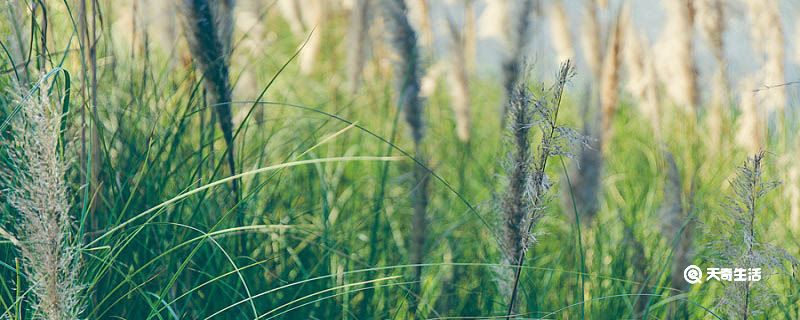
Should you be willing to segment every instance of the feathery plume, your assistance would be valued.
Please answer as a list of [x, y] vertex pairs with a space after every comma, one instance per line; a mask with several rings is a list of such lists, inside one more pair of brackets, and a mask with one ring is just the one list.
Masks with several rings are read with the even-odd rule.
[[369, 30], [371, 10], [371, 2], [368, 0], [356, 0], [351, 13], [351, 22], [348, 34], [349, 41], [347, 63], [348, 82], [350, 87], [350, 92], [355, 92], [360, 85], [366, 60], [369, 53]]
[[29, 29], [25, 27], [25, 20], [28, 16], [29, 10], [18, 0], [9, 0], [7, 10], [5, 10], [6, 15], [11, 27], [10, 33], [7, 40], [10, 57], [14, 64], [11, 68], [19, 79], [19, 83], [26, 83], [28, 79], [28, 71], [25, 64], [26, 48], [30, 42], [30, 33]]
[[725, 283], [725, 293], [718, 303], [729, 318], [742, 319], [763, 316], [762, 308], [773, 301], [774, 295], [767, 284], [770, 277], [781, 272], [788, 261], [795, 269], [800, 262], [782, 249], [762, 241], [756, 231], [761, 214], [760, 201], [767, 193], [780, 185], [775, 181], [765, 181], [763, 169], [764, 153], [760, 152], [748, 159], [739, 169], [737, 176], [730, 182], [733, 193], [727, 200], [723, 209], [724, 213], [715, 223], [713, 230], [708, 232], [712, 239], [709, 251], [714, 254], [710, 258], [714, 265], [725, 266], [735, 266], [739, 268], [761, 268], [761, 281], [750, 281]]
[[759, 81], [764, 86], [770, 86], [769, 90], [763, 90], [764, 96], [760, 104], [765, 105], [765, 111], [769, 113], [774, 112], [783, 113], [786, 101], [786, 91], [784, 87], [771, 87], [785, 83], [784, 66], [784, 37], [779, 8], [777, 0], [747, 0], [748, 12], [752, 25], [751, 31], [753, 47], [762, 57], [763, 65]]
[[[524, 52], [527, 47], [527, 42], [530, 37], [530, 30], [531, 18], [534, 8], [534, 0], [523, 0], [519, 9], [518, 7], [517, 15], [511, 20], [514, 25], [509, 34], [509, 56], [503, 63], [504, 88], [506, 95], [506, 101], [510, 98], [521, 75], [524, 62]], [[502, 120], [505, 121], [509, 106], [508, 102], [503, 104]]]
[[725, 15], [722, 0], [695, 0], [695, 6], [697, 23], [701, 30], [703, 36], [708, 43], [712, 53], [717, 62], [721, 63], [725, 60], [724, 53], [724, 35], [726, 27], [725, 24]]
[[313, 72], [319, 59], [317, 59], [322, 48], [323, 33], [325, 29], [324, 26], [327, 19], [328, 1], [322, 0], [313, 0], [308, 2], [306, 8], [307, 14], [303, 11], [303, 18], [307, 20], [306, 25], [312, 33], [309, 38], [305, 46], [300, 53], [299, 60], [300, 72], [307, 75]]
[[584, 0], [584, 17], [582, 25], [581, 42], [584, 57], [595, 81], [599, 81], [601, 74], [602, 57], [600, 25], [596, 3], [594, 0]]
[[48, 96], [49, 84], [45, 84], [35, 93], [23, 98], [19, 96], [16, 102], [22, 105], [21, 111], [11, 129], [11, 139], [2, 142], [8, 153], [10, 170], [4, 170], [0, 176], [5, 187], [2, 191], [8, 202], [20, 217], [16, 229], [17, 244], [25, 262], [25, 272], [32, 287], [34, 318], [53, 320], [78, 319], [83, 307], [80, 296], [82, 288], [78, 281], [80, 269], [80, 253], [71, 235], [72, 227], [69, 198], [65, 176], [68, 165], [62, 152], [59, 140], [61, 118], [60, 109], [55, 102], [51, 102]]
[[797, 20], [795, 24], [795, 29], [794, 35], [795, 33], [795, 39], [794, 44], [795, 44], [794, 48], [795, 56], [795, 62], [800, 65], [800, 20]]
[[723, 118], [725, 117], [724, 106], [728, 103], [727, 98], [729, 87], [726, 71], [727, 63], [724, 52], [724, 36], [726, 28], [725, 17], [725, 13], [722, 0], [700, 0], [695, 2], [697, 23], [701, 30], [702, 34], [709, 46], [716, 61], [716, 70], [714, 73], [712, 83], [712, 97], [710, 103], [710, 113], [707, 119], [711, 140], [710, 146], [717, 149], [723, 144], [721, 139], [724, 123]]
[[279, 11], [288, 24], [292, 32], [296, 35], [303, 35], [307, 29], [303, 13], [300, 0], [277, 0], [276, 3], [278, 7]]
[[626, 90], [638, 101], [637, 105], [639, 110], [650, 122], [657, 140], [660, 136], [660, 103], [658, 91], [658, 81], [655, 68], [653, 53], [640, 31], [634, 25], [630, 15], [630, 10], [622, 10], [622, 16], [624, 45], [622, 54], [627, 78], [626, 86]]
[[420, 40], [422, 47], [430, 49], [433, 47], [434, 39], [433, 27], [431, 21], [431, 13], [429, 0], [415, 0], [411, 7], [413, 7], [411, 11], [415, 13], [416, 18], [420, 32], [418, 33], [421, 35]]
[[[213, 107], [217, 115], [217, 119], [227, 146], [227, 162], [232, 176], [236, 174], [233, 137], [233, 128], [231, 106], [231, 87], [229, 77], [229, 61], [233, 28], [233, 0], [214, 1], [204, 0], [182, 0], [182, 10], [185, 16], [187, 26], [185, 30], [191, 53], [203, 72], [205, 86], [208, 98], [208, 104]], [[238, 199], [238, 180], [233, 180], [233, 187], [234, 193]]]
[[660, 55], [656, 57], [658, 62], [657, 69], [660, 78], [665, 85], [667, 93], [672, 100], [690, 114], [694, 114], [698, 103], [699, 94], [697, 88], [697, 74], [693, 52], [693, 8], [691, 0], [662, 1], [667, 13], [667, 21], [661, 35], [656, 51]]
[[[548, 91], [535, 99], [523, 77], [516, 82], [509, 101], [508, 130], [511, 150], [505, 167], [506, 173], [504, 194], [501, 198], [501, 203], [503, 239], [501, 245], [505, 263], [514, 266], [512, 279], [506, 274], [498, 275], [498, 285], [501, 291], [510, 294], [507, 316], [511, 316], [516, 309], [517, 290], [526, 251], [537, 241], [534, 232], [539, 222], [543, 217], [546, 202], [551, 184], [545, 173], [547, 162], [550, 157], [560, 155], [569, 155], [569, 145], [580, 137], [575, 131], [557, 124], [557, 117], [564, 88], [573, 71], [570, 62], [566, 61], [562, 66], [557, 78], [557, 83]], [[531, 129], [539, 129], [541, 134], [537, 145], [531, 143]]]
[[456, 132], [459, 139], [463, 142], [469, 141], [470, 136], [471, 118], [469, 80], [466, 59], [466, 45], [465, 34], [459, 31], [452, 20], [448, 23], [451, 40], [451, 55], [449, 73], [449, 80], [451, 103], [454, 112], [456, 123]]
[[464, 30], [463, 34], [464, 38], [464, 49], [468, 74], [473, 74], [475, 71], [475, 61], [477, 54], [477, 39], [478, 33], [476, 29], [477, 19], [475, 5], [476, 0], [465, 0], [464, 7]]
[[755, 81], [751, 78], [746, 78], [741, 81], [740, 88], [740, 106], [741, 114], [738, 120], [738, 131], [736, 137], [736, 142], [751, 154], [758, 152], [763, 149], [765, 131], [764, 126], [763, 112], [760, 112], [757, 107], [755, 94], [753, 91], [755, 87]]
[[569, 27], [569, 23], [564, 6], [563, 2], [557, 1], [551, 6], [549, 18], [551, 31], [551, 38], [557, 53], [559, 61], [565, 61], [574, 58], [575, 53], [572, 44], [571, 34]]
[[606, 141], [611, 141], [613, 119], [616, 112], [616, 108], [618, 101], [620, 62], [622, 43], [622, 37], [620, 16], [618, 16], [606, 50], [601, 73], [601, 96], [602, 128], [602, 135]]
[[414, 284], [412, 288], [413, 295], [409, 304], [409, 313], [416, 317], [417, 308], [421, 287], [422, 263], [424, 259], [427, 220], [426, 213], [428, 202], [428, 173], [424, 165], [426, 161], [422, 146], [422, 141], [424, 137], [423, 103], [420, 93], [420, 76], [422, 69], [420, 62], [420, 51], [417, 40], [417, 33], [410, 24], [407, 14], [408, 10], [404, 0], [384, 0], [384, 9], [390, 40], [397, 57], [394, 67], [395, 77], [400, 95], [398, 105], [405, 115], [405, 119], [410, 128], [415, 147], [415, 158], [424, 164], [415, 164], [413, 173], [415, 185], [412, 194], [414, 213], [412, 220], [412, 228], [410, 262], [413, 266], [413, 273]]

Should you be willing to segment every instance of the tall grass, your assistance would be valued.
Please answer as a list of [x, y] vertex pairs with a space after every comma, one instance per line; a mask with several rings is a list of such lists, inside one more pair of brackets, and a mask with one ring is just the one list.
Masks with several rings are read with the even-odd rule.
[[[233, 0], [218, 1], [196, 0], [183, 0], [180, 5], [186, 21], [186, 36], [193, 56], [202, 71], [205, 86], [208, 97], [207, 101], [209, 106], [214, 110], [227, 147], [226, 155], [227, 163], [232, 176], [236, 173], [236, 162], [234, 153], [232, 105], [229, 64], [232, 45], [233, 19]], [[232, 184], [234, 194], [239, 198], [238, 182], [234, 180]]]
[[[749, 318], [790, 319], [800, 318], [800, 290], [794, 258], [800, 253], [792, 220], [798, 174], [790, 169], [798, 153], [791, 135], [775, 135], [776, 118], [763, 113], [764, 80], [756, 73], [748, 86], [730, 86], [720, 122], [719, 145], [712, 146], [711, 101], [700, 98], [692, 120], [667, 93], [675, 78], [658, 78], [659, 55], [632, 9], [603, 1], [564, 1], [566, 15], [584, 12], [590, 15], [567, 26], [587, 53], [576, 65], [574, 86], [564, 86], [563, 71], [550, 86], [537, 78], [551, 60], [546, 46], [535, 44], [552, 11], [533, 11], [521, 58], [535, 51], [533, 71], [521, 67], [509, 96], [500, 60], [495, 75], [482, 53], [506, 43], [484, 38], [487, 25], [503, 25], [513, 39], [524, 1], [509, 1], [508, 19], [494, 21], [484, 15], [485, 1], [467, 1], [462, 20], [460, 1], [450, 2], [453, 16], [446, 22], [438, 2], [428, 1], [435, 46], [421, 47], [412, 0], [411, 17], [393, 1], [368, 1], [369, 24], [354, 22], [353, 1], [327, 1], [324, 25], [312, 22], [318, 1], [284, 0], [260, 7], [249, 0], [238, 1], [229, 39], [216, 18], [182, 28], [185, 38], [153, 26], [182, 18], [148, 1], [87, 1], [83, 12], [80, 1], [17, 1], [0, 3], [0, 11], [22, 13], [0, 21], [0, 176], [0, 318], [18, 320], [37, 318], [218, 319], [315, 319], [502, 318], [511, 317], [540, 319], [741, 318], [744, 313], [736, 299], [747, 296]], [[764, 192], [757, 198], [754, 224], [718, 204], [728, 194], [740, 208], [745, 203], [728, 180], [737, 177], [735, 163], [764, 147], [770, 151], [760, 167], [761, 181], [784, 180], [783, 192]], [[717, 282], [688, 285], [681, 278], [685, 265], [737, 267], [736, 257], [750, 257], [743, 236], [753, 233], [753, 254], [762, 254], [765, 279], [749, 288]], [[601, 136], [601, 73], [618, 32], [616, 99], [610, 137]], [[29, 242], [31, 213], [47, 212], [49, 242]], [[312, 28], [320, 41], [313, 72], [305, 73], [299, 59]], [[710, 98], [716, 61], [699, 69], [698, 95]], [[423, 69], [446, 71], [451, 78], [430, 81], [438, 89], [421, 99]], [[469, 101], [469, 143], [459, 139], [458, 102]], [[230, 110], [232, 146], [218, 126], [220, 107]], [[34, 203], [49, 210], [32, 211], [21, 205], [31, 195], [47, 195], [57, 200]], [[33, 171], [18, 155], [60, 163]], [[348, 39], [354, 31], [367, 39], [361, 59]], [[517, 116], [501, 127], [496, 107], [503, 103]], [[358, 90], [351, 88], [351, 62], [362, 63]], [[186, 46], [185, 39], [215, 38], [223, 44]], [[36, 110], [44, 110], [46, 126], [26, 125]], [[693, 51], [707, 50], [715, 37], [695, 38]], [[227, 176], [229, 150], [234, 150], [235, 175]], [[724, 3], [727, 24], [740, 12]], [[211, 101], [229, 90], [236, 90], [225, 103]], [[207, 2], [215, 17], [225, 2]], [[192, 3], [181, 1], [175, 8], [183, 15]], [[695, 14], [695, 34], [707, 24]], [[585, 139], [566, 127], [583, 127]], [[725, 53], [742, 46], [723, 42]], [[790, 112], [780, 122], [795, 125]], [[781, 19], [792, 19], [790, 11], [780, 11]], [[236, 180], [239, 199], [229, 191]], [[555, 201], [554, 187], [566, 201]], [[48, 181], [46, 189], [31, 181]], [[99, 171], [91, 181], [92, 163]], [[737, 55], [726, 56], [733, 67]], [[55, 292], [52, 274], [59, 274]]]
[[[548, 161], [552, 156], [559, 156], [569, 151], [565, 145], [573, 142], [577, 136], [568, 129], [557, 124], [564, 88], [573, 71], [568, 60], [561, 68], [551, 92], [537, 98], [533, 97], [524, 78], [515, 84], [515, 89], [509, 99], [509, 126], [508, 130], [512, 147], [506, 165], [506, 189], [501, 201], [502, 213], [504, 262], [514, 267], [511, 277], [501, 277], [498, 281], [502, 291], [510, 296], [506, 316], [512, 316], [516, 311], [516, 303], [520, 278], [527, 251], [536, 242], [535, 229], [544, 215], [546, 202], [551, 183], [545, 172]], [[540, 129], [541, 139], [536, 143], [531, 143], [531, 131], [534, 127]]]
[[61, 136], [62, 110], [57, 102], [51, 100], [48, 94], [50, 87], [46, 81], [42, 86], [29, 89], [21, 86], [17, 87], [15, 104], [19, 104], [20, 114], [11, 125], [10, 139], [2, 142], [8, 158], [6, 169], [0, 174], [3, 184], [3, 196], [16, 213], [18, 219], [15, 224], [15, 237], [5, 232], [21, 252], [24, 260], [24, 271], [31, 293], [25, 300], [31, 300], [31, 311], [33, 318], [48, 319], [78, 319], [83, 309], [82, 287], [79, 281], [81, 261], [78, 237], [74, 237], [72, 230], [73, 219], [70, 215], [71, 201], [66, 179], [68, 168], [67, 154]]
[[409, 313], [416, 317], [418, 302], [421, 298], [422, 274], [423, 268], [422, 264], [425, 258], [426, 238], [428, 221], [427, 214], [429, 200], [428, 187], [429, 181], [424, 150], [422, 143], [425, 136], [424, 130], [423, 103], [420, 93], [420, 75], [422, 71], [420, 48], [417, 38], [417, 33], [411, 25], [407, 15], [408, 9], [404, 0], [394, 0], [384, 2], [384, 8], [390, 34], [390, 41], [397, 56], [394, 69], [398, 91], [398, 107], [403, 113], [414, 143], [414, 156], [420, 163], [413, 167], [412, 203], [414, 211], [411, 224], [409, 261], [412, 266], [413, 274], [412, 296], [408, 305]]

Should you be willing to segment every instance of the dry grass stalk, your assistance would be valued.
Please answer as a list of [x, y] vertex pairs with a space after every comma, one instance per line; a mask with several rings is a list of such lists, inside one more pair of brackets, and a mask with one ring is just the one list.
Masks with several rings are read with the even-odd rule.
[[356, 0], [351, 13], [351, 22], [348, 34], [349, 41], [347, 61], [347, 69], [348, 81], [350, 88], [350, 92], [355, 92], [360, 86], [366, 61], [369, 54], [369, 32], [371, 9], [371, 4], [369, 0]]
[[451, 104], [454, 112], [456, 123], [456, 132], [459, 139], [463, 142], [468, 142], [470, 138], [471, 116], [469, 81], [466, 59], [466, 43], [465, 34], [459, 31], [452, 20], [449, 22], [449, 28], [451, 39], [451, 54], [448, 83], [450, 87]]
[[27, 83], [29, 77], [26, 66], [26, 49], [29, 45], [31, 36], [29, 29], [25, 27], [25, 22], [29, 17], [28, 10], [20, 0], [9, 0], [7, 6], [6, 15], [11, 27], [10, 33], [7, 39], [9, 55], [15, 65], [11, 68], [20, 83]]
[[71, 235], [72, 227], [69, 198], [65, 177], [68, 166], [59, 143], [61, 115], [59, 106], [48, 98], [49, 85], [43, 85], [37, 92], [26, 99], [20, 97], [17, 102], [22, 104], [21, 112], [11, 130], [12, 139], [2, 142], [8, 151], [11, 169], [0, 174], [6, 187], [2, 192], [19, 217], [15, 234], [25, 263], [26, 278], [32, 287], [34, 318], [53, 320], [77, 319], [82, 310], [81, 299], [81, 287], [78, 282], [80, 267], [80, 254]]
[[671, 99], [688, 113], [694, 115], [698, 105], [699, 93], [697, 87], [697, 74], [693, 50], [693, 8], [691, 0], [662, 1], [667, 13], [667, 21], [657, 46], [657, 70], [660, 78], [665, 85], [667, 93]]
[[564, 61], [573, 59], [575, 54], [572, 42], [569, 26], [569, 21], [567, 17], [563, 2], [559, 1], [551, 5], [549, 18], [551, 31], [551, 37], [553, 44], [558, 56], [558, 61]]
[[[507, 58], [503, 63], [504, 88], [506, 95], [506, 100], [510, 98], [523, 71], [524, 58], [524, 54], [530, 35], [531, 16], [534, 9], [534, 0], [522, 0], [520, 8], [515, 8], [517, 15], [511, 20], [513, 24], [512, 30], [509, 34], [509, 54]], [[505, 121], [509, 106], [508, 103], [503, 103], [502, 121]]]
[[709, 46], [716, 61], [716, 70], [713, 76], [712, 85], [712, 97], [710, 103], [710, 112], [708, 118], [708, 126], [712, 141], [710, 144], [712, 148], [719, 149], [723, 142], [721, 138], [724, 124], [725, 113], [724, 108], [728, 101], [728, 95], [729, 87], [726, 70], [727, 66], [727, 62], [724, 51], [724, 36], [726, 29], [726, 17], [722, 0], [700, 0], [695, 2], [697, 23], [701, 30], [702, 34]]
[[477, 23], [477, 18], [475, 6], [476, 0], [465, 0], [464, 7], [464, 47], [468, 74], [473, 74], [476, 70], [475, 61], [477, 54], [477, 35], [478, 35], [476, 27]]
[[412, 12], [414, 11], [420, 32], [418, 33], [421, 35], [420, 40], [423, 48], [432, 49], [434, 44], [434, 38], [433, 27], [431, 21], [431, 15], [430, 4], [428, 0], [416, 0], [415, 5], [411, 6], [413, 7]]
[[[621, 64], [622, 34], [622, 26], [624, 22], [620, 21], [620, 15], [614, 25], [613, 33], [610, 36], [603, 62], [600, 85], [601, 85], [600, 95], [602, 118], [602, 132], [603, 138], [607, 141], [611, 140], [613, 121], [618, 101], [620, 69]], [[605, 143], [603, 146], [605, 152]]]
[[420, 75], [422, 71], [419, 46], [417, 40], [417, 34], [411, 25], [407, 16], [408, 10], [404, 0], [388, 0], [383, 2], [387, 29], [393, 49], [397, 58], [394, 64], [394, 69], [399, 95], [398, 105], [405, 115], [405, 119], [410, 128], [415, 147], [415, 156], [422, 164], [414, 164], [414, 186], [411, 199], [414, 207], [414, 214], [412, 220], [412, 232], [410, 244], [410, 264], [415, 265], [412, 269], [414, 284], [412, 288], [413, 296], [409, 304], [409, 313], [416, 316], [417, 307], [421, 288], [422, 263], [424, 259], [427, 219], [426, 214], [428, 202], [428, 172], [424, 165], [426, 161], [422, 146], [422, 141], [424, 137], [423, 103], [420, 93]]
[[753, 91], [755, 87], [755, 81], [751, 78], [744, 78], [740, 85], [740, 103], [741, 115], [738, 119], [736, 141], [739, 145], [752, 154], [763, 150], [765, 133], [765, 125], [763, 117], [764, 113], [758, 110], [755, 93]]
[[761, 104], [765, 106], [765, 111], [769, 113], [776, 112], [783, 114], [787, 98], [785, 88], [781, 86], [773, 87], [785, 83], [784, 50], [785, 41], [782, 27], [778, 1], [774, 0], [747, 0], [748, 12], [752, 26], [751, 30], [753, 46], [757, 53], [763, 56], [763, 64], [759, 81], [764, 86], [772, 87], [768, 90], [764, 90]]
[[598, 9], [595, 0], [584, 0], [584, 17], [582, 25], [581, 42], [584, 57], [595, 81], [599, 82], [602, 67], [601, 30], [598, 14]]
[[712, 239], [709, 252], [714, 254], [710, 260], [716, 265], [730, 265], [739, 268], [761, 268], [762, 279], [758, 281], [736, 282], [725, 284], [725, 293], [719, 301], [720, 308], [730, 319], [748, 319], [763, 316], [763, 308], [773, 303], [774, 292], [768, 285], [771, 276], [786, 271], [786, 266], [790, 264], [794, 270], [800, 262], [781, 248], [762, 241], [756, 230], [762, 214], [761, 201], [764, 196], [780, 184], [776, 181], [768, 181], [764, 179], [764, 152], [758, 152], [741, 166], [735, 178], [730, 181], [733, 192], [727, 199], [722, 214], [715, 223], [709, 234]]
[[307, 15], [304, 11], [303, 18], [308, 17], [306, 24], [308, 32], [313, 32], [309, 37], [308, 41], [300, 53], [299, 60], [301, 74], [302, 73], [307, 75], [313, 72], [319, 59], [318, 57], [323, 45], [323, 35], [325, 31], [325, 25], [327, 21], [328, 7], [328, 1], [322, 0], [313, 0], [305, 4], [305, 8], [309, 8]]
[[[231, 107], [231, 88], [229, 76], [229, 63], [233, 25], [233, 0], [216, 1], [202, 0], [182, 0], [181, 7], [186, 19], [186, 26], [185, 31], [191, 52], [203, 73], [208, 103], [214, 109], [227, 146], [227, 160], [231, 175], [236, 175], [233, 136], [233, 127]], [[233, 190], [238, 200], [238, 180], [233, 180]]]
[[276, 3], [281, 14], [288, 24], [292, 32], [296, 35], [303, 35], [307, 29], [305, 22], [307, 19], [304, 15], [303, 7], [301, 9], [301, 0], [278, 0]]
[[[539, 222], [543, 217], [546, 202], [551, 184], [546, 176], [545, 169], [549, 158], [556, 155], [569, 155], [568, 145], [578, 138], [578, 134], [568, 128], [557, 125], [557, 117], [564, 88], [573, 71], [568, 60], [561, 68], [556, 83], [550, 92], [535, 100], [524, 78], [515, 83], [509, 102], [509, 115], [508, 130], [511, 148], [508, 159], [505, 164], [507, 175], [505, 179], [506, 185], [501, 201], [503, 239], [501, 246], [504, 256], [504, 262], [515, 267], [513, 278], [497, 278], [500, 291], [511, 295], [506, 315], [510, 316], [515, 313], [518, 287], [526, 252], [537, 241], [534, 232]], [[539, 129], [541, 134], [537, 145], [531, 143], [531, 129]]]
[[637, 105], [640, 111], [650, 122], [656, 138], [660, 139], [660, 122], [661, 110], [658, 88], [659, 85], [656, 73], [653, 53], [640, 31], [634, 26], [633, 21], [630, 16], [630, 10], [623, 10], [622, 15], [624, 44], [622, 53], [627, 79], [626, 86], [626, 90], [638, 101]]
[[795, 39], [794, 43], [795, 43], [794, 49], [795, 55], [795, 62], [800, 65], [800, 19], [795, 22], [795, 29], [794, 35], [795, 33]]
[[791, 153], [787, 155], [783, 162], [786, 167], [786, 186], [784, 191], [784, 195], [788, 201], [789, 205], [789, 220], [791, 229], [796, 232], [800, 232], [800, 163], [794, 160], [800, 153], [800, 145], [795, 147], [795, 150]]

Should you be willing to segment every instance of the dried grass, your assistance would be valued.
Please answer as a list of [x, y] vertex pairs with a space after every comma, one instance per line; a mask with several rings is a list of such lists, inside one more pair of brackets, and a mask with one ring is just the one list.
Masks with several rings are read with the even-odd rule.
[[[34, 318], [53, 320], [77, 319], [82, 311], [81, 288], [79, 283], [80, 253], [72, 236], [72, 219], [69, 214], [70, 210], [69, 195], [65, 178], [68, 165], [61, 150], [60, 125], [62, 117], [58, 103], [51, 101], [48, 95], [49, 85], [44, 85], [31, 96], [24, 98], [18, 96], [16, 102], [23, 106], [11, 130], [12, 139], [3, 141], [10, 159], [10, 170], [0, 173], [5, 188], [2, 192], [19, 217], [16, 226], [16, 239], [24, 260], [24, 270], [32, 289]], [[18, 92], [28, 92], [24, 88]]]

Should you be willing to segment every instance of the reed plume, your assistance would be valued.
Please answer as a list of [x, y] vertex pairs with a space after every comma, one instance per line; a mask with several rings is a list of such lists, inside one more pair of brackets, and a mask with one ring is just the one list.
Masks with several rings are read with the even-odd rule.
[[[502, 216], [502, 230], [503, 236], [501, 247], [505, 264], [512, 265], [514, 274], [511, 278], [503, 274], [498, 275], [498, 284], [500, 291], [509, 294], [507, 316], [511, 316], [516, 310], [516, 302], [519, 282], [526, 252], [536, 242], [535, 229], [544, 215], [546, 202], [551, 184], [544, 171], [550, 157], [569, 154], [569, 145], [579, 138], [579, 134], [570, 129], [557, 124], [557, 118], [564, 88], [573, 71], [569, 60], [562, 65], [556, 83], [547, 93], [535, 98], [522, 77], [515, 84], [509, 102], [508, 129], [510, 150], [505, 165], [505, 189], [500, 201]], [[531, 142], [532, 129], [538, 129], [541, 133], [536, 145]]]
[[27, 64], [25, 60], [26, 54], [26, 47], [29, 45], [31, 36], [29, 31], [25, 26], [25, 19], [28, 18], [28, 9], [18, 0], [9, 0], [7, 3], [7, 10], [5, 10], [11, 29], [7, 39], [8, 47], [7, 58], [11, 59], [13, 64], [11, 68], [15, 76], [20, 83], [27, 83], [29, 77], [28, 73]]
[[[527, 42], [530, 37], [531, 16], [534, 9], [534, 0], [522, 0], [519, 8], [515, 8], [517, 15], [509, 20], [514, 24], [509, 35], [509, 54], [502, 66], [504, 81], [503, 81], [507, 101], [511, 97], [520, 77], [522, 76], [525, 50], [527, 47]], [[505, 121], [508, 113], [509, 103], [503, 103], [502, 121]]]
[[434, 39], [433, 26], [431, 22], [431, 10], [429, 0], [415, 0], [415, 2], [412, 6], [414, 10], [411, 11], [416, 13], [416, 14], [420, 37], [420, 43], [423, 48], [432, 49], [434, 44]]
[[463, 142], [468, 142], [470, 138], [471, 118], [471, 106], [469, 80], [466, 58], [466, 35], [458, 30], [454, 22], [450, 20], [449, 27], [451, 42], [451, 54], [448, 83], [450, 87], [449, 91], [456, 122], [456, 132], [459, 139]]
[[311, 33], [305, 46], [300, 53], [299, 60], [300, 72], [307, 75], [312, 73], [316, 67], [318, 61], [318, 57], [323, 45], [323, 36], [327, 19], [329, 2], [324, 0], [306, 0], [304, 11], [300, 11], [305, 22], [306, 29]]
[[710, 147], [717, 149], [721, 146], [723, 142], [721, 138], [724, 124], [725, 111], [724, 107], [728, 102], [728, 97], [729, 85], [727, 79], [727, 61], [724, 50], [725, 49], [724, 36], [726, 29], [726, 18], [725, 11], [722, 0], [701, 0], [695, 2], [696, 6], [696, 11], [697, 23], [701, 30], [703, 36], [710, 48], [716, 62], [716, 69], [713, 76], [712, 85], [712, 97], [710, 103], [710, 111], [707, 119], [711, 140]]
[[385, 16], [391, 43], [396, 56], [394, 71], [399, 94], [398, 105], [404, 114], [406, 122], [410, 128], [415, 148], [415, 158], [422, 164], [415, 164], [413, 174], [415, 184], [412, 193], [412, 201], [414, 209], [410, 246], [410, 264], [412, 264], [413, 276], [412, 296], [409, 305], [409, 313], [417, 317], [417, 307], [421, 292], [422, 263], [424, 259], [427, 219], [426, 214], [428, 202], [428, 172], [425, 166], [426, 160], [422, 146], [424, 135], [423, 102], [420, 93], [420, 76], [422, 69], [417, 34], [411, 25], [408, 18], [408, 10], [404, 0], [383, 0]]
[[298, 0], [277, 0], [276, 3], [280, 13], [289, 26], [291, 30], [295, 35], [299, 35], [304, 33], [306, 28], [304, 22], [301, 6], [301, 2]]
[[786, 102], [786, 89], [780, 85], [785, 84], [784, 63], [785, 55], [784, 48], [785, 42], [778, 1], [774, 0], [747, 0], [748, 12], [752, 26], [751, 30], [753, 47], [758, 54], [762, 56], [763, 64], [759, 82], [763, 82], [762, 86], [770, 87], [769, 90], [763, 90], [764, 94], [760, 104], [764, 106], [767, 113], [776, 112], [783, 114]]
[[550, 20], [551, 38], [558, 57], [559, 62], [573, 59], [575, 54], [572, 42], [569, 26], [569, 21], [562, 1], [559, 1], [552, 4], [550, 10]]
[[694, 115], [698, 104], [699, 95], [697, 87], [697, 72], [694, 59], [693, 32], [694, 9], [691, 0], [662, 1], [667, 15], [667, 21], [660, 37], [660, 41], [657, 45], [657, 70], [660, 78], [665, 85], [666, 91], [673, 102], [683, 108], [685, 112]]
[[650, 121], [656, 139], [660, 139], [660, 122], [661, 110], [659, 93], [658, 89], [659, 85], [655, 67], [655, 59], [653, 53], [641, 32], [634, 25], [630, 14], [630, 10], [624, 10], [621, 21], [624, 22], [623, 33], [623, 37], [625, 40], [622, 53], [626, 75], [626, 90], [638, 101], [637, 106], [640, 112]]
[[755, 93], [753, 91], [755, 87], [755, 81], [751, 78], [744, 78], [740, 84], [740, 106], [741, 114], [738, 120], [737, 126], [738, 130], [735, 139], [738, 144], [753, 155], [763, 149], [765, 133], [763, 114], [757, 106]]
[[795, 36], [794, 47], [795, 56], [794, 58], [796, 63], [800, 65], [800, 32], [797, 32], [800, 28], [800, 20], [795, 21], [795, 28], [796, 32], [795, 33], [794, 31]]
[[49, 85], [45, 84], [28, 97], [18, 97], [16, 103], [21, 104], [21, 112], [12, 125], [10, 139], [1, 141], [8, 154], [9, 167], [0, 174], [4, 187], [1, 193], [19, 217], [16, 226], [16, 234], [13, 238], [22, 254], [24, 262], [24, 270], [32, 289], [33, 318], [53, 320], [78, 319], [83, 308], [81, 298], [82, 287], [79, 283], [80, 254], [77, 242], [72, 236], [72, 220], [69, 215], [70, 207], [68, 190], [65, 178], [68, 167], [62, 148], [61, 133], [61, 108], [48, 97]]
[[[233, 29], [233, 0], [214, 1], [204, 0], [182, 0], [181, 9], [185, 17], [186, 26], [185, 31], [191, 53], [203, 73], [208, 105], [212, 106], [217, 116], [216, 118], [222, 132], [227, 148], [227, 161], [231, 176], [236, 174], [234, 150], [232, 112], [231, 111], [231, 88], [229, 76], [229, 61], [231, 50], [231, 41]], [[234, 193], [239, 199], [238, 180], [234, 180], [232, 184]]]
[[598, 14], [598, 9], [595, 0], [584, 0], [584, 16], [582, 25], [581, 42], [584, 58], [596, 83], [600, 81], [602, 64], [603, 59], [602, 57], [600, 25]]
[[368, 0], [356, 0], [351, 13], [351, 20], [348, 34], [349, 42], [347, 60], [347, 70], [348, 82], [351, 93], [356, 92], [361, 83], [365, 64], [369, 53], [369, 29], [371, 17], [371, 2]]
[[613, 119], [616, 113], [616, 109], [618, 101], [621, 58], [622, 38], [622, 26], [624, 22], [619, 21], [621, 16], [619, 14], [614, 25], [613, 33], [610, 36], [609, 42], [607, 46], [601, 72], [601, 86], [600, 95], [602, 118], [602, 133], [603, 137], [606, 141], [610, 141], [612, 132]]
[[477, 54], [477, 40], [478, 32], [476, 28], [477, 23], [477, 19], [475, 5], [476, 0], [465, 0], [464, 5], [464, 49], [468, 74], [472, 74], [476, 71], [475, 61]]
[[723, 209], [723, 213], [714, 223], [713, 230], [708, 230], [711, 239], [709, 251], [714, 254], [709, 258], [717, 266], [734, 266], [738, 268], [761, 268], [761, 277], [760, 281], [750, 281], [725, 283], [725, 293], [719, 301], [722, 310], [731, 319], [747, 319], [754, 317], [763, 316], [762, 308], [773, 302], [773, 293], [768, 285], [770, 277], [785, 270], [785, 262], [796, 268], [800, 262], [781, 248], [762, 241], [756, 230], [762, 214], [761, 201], [764, 196], [780, 184], [776, 181], [768, 181], [764, 179], [764, 152], [759, 152], [745, 162], [739, 169], [735, 178], [730, 181], [733, 192], [726, 200]]

